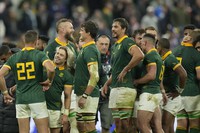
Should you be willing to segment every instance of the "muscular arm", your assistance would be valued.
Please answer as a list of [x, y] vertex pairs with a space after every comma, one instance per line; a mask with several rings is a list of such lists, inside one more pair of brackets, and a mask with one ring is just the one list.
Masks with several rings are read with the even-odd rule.
[[85, 91], [86, 94], [90, 95], [92, 92], [94, 88], [97, 84], [97, 83], [99, 80], [98, 64], [99, 63], [94, 63], [96, 64], [92, 64], [88, 66], [88, 70], [89, 70], [90, 77], [87, 87]]
[[0, 69], [0, 91], [1, 89], [3, 96], [4, 94], [4, 101], [5, 103], [9, 103], [12, 102], [13, 98], [10, 96], [9, 95], [7, 89], [5, 80], [4, 76], [9, 72], [9, 68], [4, 66]]
[[187, 78], [187, 74], [185, 70], [182, 66], [183, 65], [179, 65], [174, 71], [179, 75], [179, 86], [180, 88], [184, 88]]
[[47, 76], [50, 81], [54, 81], [53, 80], [55, 73], [55, 67], [52, 62], [53, 61], [48, 60], [46, 61], [45, 61], [43, 65], [44, 65], [44, 66], [47, 70]]
[[9, 72], [9, 68], [4, 66], [0, 69], [0, 90], [3, 92], [7, 91], [6, 87], [7, 89], [6, 84], [4, 76]]
[[156, 73], [157, 69], [156, 64], [150, 64], [152, 65], [148, 65], [147, 68], [147, 74], [141, 78], [136, 80], [135, 81], [136, 84], [144, 84], [149, 82], [155, 79], [156, 77]]
[[128, 66], [124, 67], [125, 72], [126, 71], [129, 71], [130, 70], [134, 67], [144, 58], [144, 54], [143, 53], [138, 46], [133, 46], [129, 49], [129, 53], [132, 57], [130, 61], [127, 65]]
[[132, 46], [129, 50], [129, 53], [132, 57], [130, 61], [124, 68], [118, 76], [118, 82], [124, 81], [123, 80], [123, 79], [128, 71], [129, 71], [134, 67], [144, 58], [144, 54], [143, 53], [138, 46], [134, 45], [136, 46]]
[[65, 96], [64, 103], [65, 109], [70, 109], [71, 100], [72, 86], [73, 85], [65, 85], [64, 88], [64, 92]]

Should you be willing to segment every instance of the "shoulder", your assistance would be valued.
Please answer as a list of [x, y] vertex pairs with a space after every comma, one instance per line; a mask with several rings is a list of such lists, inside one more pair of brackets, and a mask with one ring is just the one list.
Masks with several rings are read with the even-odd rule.
[[166, 61], [173, 60], [177, 60], [175, 56], [172, 54], [171, 54], [164, 60]]
[[181, 45], [179, 45], [175, 47], [172, 51], [172, 53], [176, 52], [182, 49], [184, 47]]
[[126, 38], [121, 42], [123, 43], [135, 45], [136, 44], [135, 41], [128, 37]]
[[65, 77], [69, 78], [73, 78], [73, 76], [66, 67], [63, 71], [63, 72], [65, 75]]
[[50, 42], [49, 42], [46, 48], [44, 49], [50, 49], [58, 46], [58, 43], [54, 40]]
[[91, 45], [83, 49], [86, 51], [89, 52], [98, 52], [98, 50], [95, 44], [93, 45]]
[[175, 56], [172, 54], [171, 54], [165, 59], [164, 63], [165, 65], [168, 64], [168, 65], [171, 64], [178, 64], [179, 63]]
[[153, 51], [149, 53], [144, 56], [148, 59], [157, 59], [162, 61], [161, 56], [155, 51]]
[[76, 49], [76, 47], [74, 43], [70, 41], [69, 42], [69, 46], [74, 47], [72, 48]]

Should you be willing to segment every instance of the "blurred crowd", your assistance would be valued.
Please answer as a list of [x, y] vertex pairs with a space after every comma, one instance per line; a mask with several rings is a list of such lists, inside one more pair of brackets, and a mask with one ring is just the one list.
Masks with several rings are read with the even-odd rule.
[[179, 44], [181, 38], [180, 33], [182, 34], [183, 26], [190, 23], [200, 28], [200, 0], [0, 0], [0, 43], [4, 41], [19, 42], [22, 34], [26, 31], [32, 29], [36, 29], [40, 34], [49, 36], [51, 38], [55, 37], [56, 32], [54, 27], [57, 20], [64, 17], [72, 19], [75, 30], [79, 28], [80, 24], [89, 19], [95, 20], [98, 24], [100, 28], [100, 32], [110, 34], [111, 25], [114, 18], [123, 17], [127, 19], [130, 25], [129, 34], [130, 36], [136, 30], [140, 28], [144, 28], [150, 26], [155, 27], [158, 31], [160, 37], [165, 37], [169, 39], [172, 46], [172, 48]]

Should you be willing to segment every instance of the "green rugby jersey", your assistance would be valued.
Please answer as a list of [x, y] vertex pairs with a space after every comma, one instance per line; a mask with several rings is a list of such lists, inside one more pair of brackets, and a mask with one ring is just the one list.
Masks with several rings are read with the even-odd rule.
[[182, 62], [181, 63], [185, 70], [186, 70], [187, 74], [187, 79], [186, 84], [184, 90], [181, 95], [184, 96], [195, 96], [200, 94], [199, 83], [198, 79], [197, 81], [196, 69], [200, 69], [200, 54], [192, 45], [192, 44], [185, 43], [182, 50], [181, 57]]
[[[142, 73], [144, 68], [143, 65], [143, 61], [139, 61], [141, 62], [131, 70], [132, 74], [133, 80], [141, 78]], [[141, 93], [142, 93], [141, 90], [141, 85], [139, 84], [135, 87], [137, 91], [137, 97], [138, 99]]]
[[182, 60], [182, 59], [181, 55], [183, 47], [183, 43], [182, 45], [179, 45], [172, 50], [173, 55], [174, 55], [179, 62], [180, 64]]
[[67, 69], [63, 67], [59, 67], [58, 69], [56, 66], [55, 72], [55, 76], [51, 86], [49, 89], [50, 90], [45, 91], [46, 102], [47, 104], [47, 108], [51, 110], [61, 110], [62, 105], [61, 98], [62, 93], [64, 90], [64, 86], [67, 86], [72, 87], [73, 81], [73, 77]]
[[117, 41], [114, 45], [112, 49], [111, 62], [112, 70], [111, 75], [112, 73], [112, 82], [111, 86], [112, 88], [121, 87], [125, 87], [134, 88], [133, 85], [133, 80], [132, 73], [134, 72], [129, 71], [125, 76], [123, 82], [118, 82], [117, 76], [118, 78], [118, 76], [124, 68], [130, 61], [132, 58], [128, 51], [129, 51], [131, 47], [137, 46], [135, 42], [127, 36], [123, 36], [122, 38]]
[[45, 53], [35, 49], [31, 47], [25, 47], [19, 52], [10, 57], [4, 66], [8, 67], [13, 73], [17, 85], [16, 94], [16, 104], [28, 104], [33, 103], [44, 102], [45, 100], [45, 95], [41, 85], [40, 84], [43, 80], [43, 63], [48, 60], [48, 58], [45, 54]]
[[180, 67], [180, 64], [178, 60], [176, 58], [172, 53], [173, 52], [169, 51], [163, 56], [162, 57], [162, 58], [165, 68], [163, 80], [163, 84], [166, 91], [167, 92], [174, 92], [176, 89], [176, 87], [178, 83], [178, 74], [174, 71], [179, 65]]
[[56, 52], [56, 48], [60, 46], [67, 46], [74, 54], [72, 55], [76, 56], [73, 58], [76, 58], [77, 54], [78, 54], [76, 49], [74, 45], [75, 44], [70, 43], [72, 42], [65, 43], [67, 42], [62, 42], [57, 38], [55, 38], [55, 40], [47, 45], [47, 46], [44, 51], [51, 60], [55, 59], [54, 58], [55, 52]]
[[147, 69], [146, 71], [148, 65], [156, 65], [157, 70], [156, 74], [156, 78], [154, 80], [142, 85], [142, 93], [146, 92], [148, 93], [155, 94], [160, 93], [160, 83], [163, 77], [164, 71], [164, 66], [162, 62], [162, 60], [159, 54], [158, 54], [156, 49], [152, 49], [148, 51], [145, 56], [143, 62], [143, 66], [145, 66], [147, 67], [144, 67], [144, 69], [142, 73], [142, 77], [147, 74]]
[[[90, 64], [94, 64], [98, 63], [98, 67], [100, 70], [100, 55], [99, 51], [98, 51], [94, 41], [92, 41], [85, 44], [83, 44], [82, 48], [79, 53], [77, 59], [76, 64], [76, 68], [74, 79], [74, 90], [75, 94], [79, 96], [83, 94], [85, 91], [87, 87], [89, 80], [90, 76], [89, 72], [88, 67]], [[93, 91], [90, 95], [90, 96], [95, 97], [99, 97], [99, 90], [98, 85], [96, 85]]]

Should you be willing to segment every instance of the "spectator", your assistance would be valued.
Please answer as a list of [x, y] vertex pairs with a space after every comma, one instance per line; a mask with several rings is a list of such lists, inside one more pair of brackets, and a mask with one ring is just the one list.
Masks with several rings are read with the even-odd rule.
[[147, 8], [147, 12], [143, 17], [141, 21], [141, 27], [144, 28], [152, 26], [153, 27], [157, 30], [158, 30], [158, 18], [155, 16], [154, 11], [154, 7], [150, 6]]
[[[100, 78], [98, 84], [99, 88], [102, 88], [105, 83], [108, 79], [110, 75], [111, 66], [110, 63], [109, 48], [111, 44], [111, 40], [109, 36], [105, 34], [102, 34], [98, 35], [96, 42], [97, 47], [101, 54], [101, 65], [100, 74], [99, 72]], [[109, 130], [112, 124], [113, 120], [112, 116], [111, 109], [108, 108], [109, 97], [109, 93], [108, 92], [107, 97], [103, 97], [100, 92], [99, 104], [98, 105], [98, 110], [100, 114], [100, 118], [102, 130], [102, 133], [109, 133]], [[98, 115], [97, 116], [98, 118]]]
[[36, 29], [37, 25], [36, 17], [32, 10], [31, 9], [31, 5], [30, 1], [26, 0], [22, 0], [19, 6], [19, 8], [21, 12], [21, 16], [18, 22], [18, 27], [21, 32], [21, 33], [25, 33], [27, 30], [31, 30]]
[[52, 25], [52, 24], [54, 21], [54, 19], [52, 15], [49, 11], [47, 5], [48, 4], [43, 1], [39, 1], [38, 5], [37, 6], [36, 21], [37, 19], [37, 29], [39, 30], [39, 34], [43, 35], [47, 35], [48, 37], [49, 33], [48, 35], [49, 30]]

